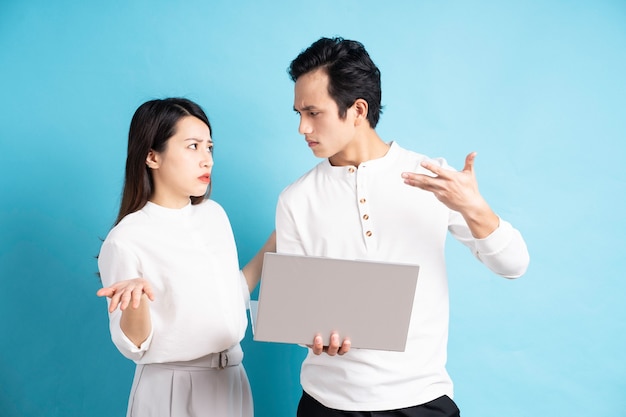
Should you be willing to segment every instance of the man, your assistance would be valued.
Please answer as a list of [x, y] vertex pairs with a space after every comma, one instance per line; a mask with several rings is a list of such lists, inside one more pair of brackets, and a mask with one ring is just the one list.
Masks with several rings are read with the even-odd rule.
[[350, 348], [349, 341], [340, 344], [340, 335], [333, 334], [329, 346], [324, 347], [318, 334], [302, 366], [301, 381], [304, 391], [298, 409], [299, 417], [336, 416], [364, 416], [375, 410], [377, 416], [460, 416], [459, 411], [452, 399], [453, 387], [445, 368], [449, 317], [448, 292], [444, 255], [444, 242], [448, 232], [468, 247], [478, 259], [494, 272], [508, 278], [520, 277], [526, 270], [529, 259], [525, 243], [519, 232], [493, 212], [479, 192], [473, 169], [475, 153], [468, 154], [463, 171], [453, 171], [443, 159], [434, 160], [382, 140], [375, 130], [381, 107], [380, 73], [361, 43], [338, 38], [321, 38], [300, 54], [290, 65], [289, 73], [295, 84], [294, 110], [300, 115], [299, 131], [314, 154], [324, 160], [281, 193], [276, 214], [277, 252], [341, 258], [420, 264], [420, 272], [405, 353]]

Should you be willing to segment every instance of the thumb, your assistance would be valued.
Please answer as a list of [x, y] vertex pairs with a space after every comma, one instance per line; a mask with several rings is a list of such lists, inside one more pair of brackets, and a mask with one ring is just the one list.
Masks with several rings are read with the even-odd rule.
[[465, 165], [463, 171], [466, 171], [472, 173], [474, 172], [474, 163], [477, 152], [470, 152], [466, 157], [465, 161]]

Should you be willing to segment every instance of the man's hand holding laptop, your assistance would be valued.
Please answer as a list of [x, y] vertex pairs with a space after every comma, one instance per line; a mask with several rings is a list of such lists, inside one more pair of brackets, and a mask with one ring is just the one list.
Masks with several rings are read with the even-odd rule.
[[351, 346], [351, 343], [349, 339], [345, 339], [341, 345], [340, 342], [340, 338], [337, 332], [332, 332], [330, 337], [328, 346], [323, 346], [323, 339], [321, 335], [317, 334], [314, 338], [313, 345], [309, 345], [310, 348], [312, 348], [314, 354], [319, 355], [324, 352], [331, 356], [335, 356], [336, 354], [343, 355], [349, 351]]

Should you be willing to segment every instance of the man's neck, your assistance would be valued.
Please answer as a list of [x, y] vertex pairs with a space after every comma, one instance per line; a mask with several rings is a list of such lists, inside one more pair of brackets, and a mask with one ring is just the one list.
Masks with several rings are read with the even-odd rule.
[[358, 167], [361, 163], [383, 157], [388, 151], [390, 146], [380, 138], [374, 129], [370, 129], [366, 134], [356, 138], [350, 146], [329, 158], [330, 164], [334, 166], [353, 166]]

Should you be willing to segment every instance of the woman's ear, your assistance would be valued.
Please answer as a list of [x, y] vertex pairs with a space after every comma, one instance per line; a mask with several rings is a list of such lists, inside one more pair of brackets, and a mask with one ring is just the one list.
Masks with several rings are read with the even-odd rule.
[[159, 160], [158, 153], [151, 149], [148, 154], [146, 158], [146, 164], [149, 168], [154, 169], [158, 169], [160, 165]]
[[355, 112], [355, 127], [365, 122], [368, 122], [367, 118], [369, 106], [366, 100], [358, 98], [353, 105]]

